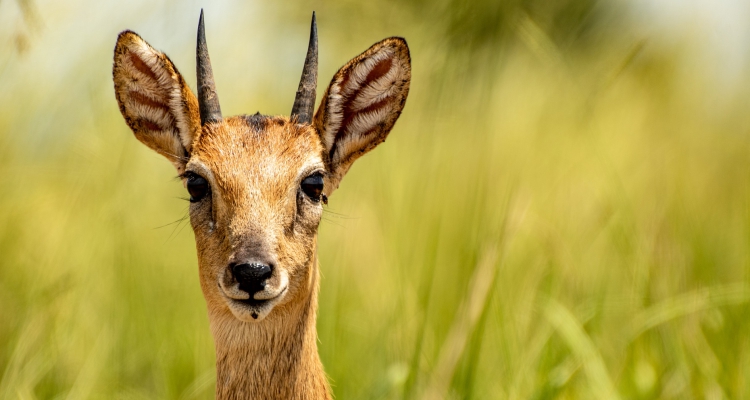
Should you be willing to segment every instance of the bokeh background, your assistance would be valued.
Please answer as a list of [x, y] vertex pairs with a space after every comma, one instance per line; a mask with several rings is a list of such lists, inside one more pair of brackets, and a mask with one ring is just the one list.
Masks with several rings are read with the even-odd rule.
[[135, 140], [118, 112], [111, 82], [112, 51], [118, 31], [131, 28], [171, 57], [194, 89], [194, 42], [199, 10], [205, 7], [208, 39], [224, 113], [289, 114], [304, 58], [311, 10], [317, 11], [320, 36], [320, 94], [337, 68], [384, 36], [406, 36], [413, 59], [413, 80], [406, 108], [386, 144], [357, 162], [329, 203], [319, 233], [322, 280], [318, 326], [320, 353], [338, 399], [750, 399], [750, 62], [750, 4], [741, 0], [555, 0], [220, 1], [190, 1], [1, 0], [0, 5], [0, 399], [208, 399], [214, 395], [214, 359], [183, 188], [170, 164]]

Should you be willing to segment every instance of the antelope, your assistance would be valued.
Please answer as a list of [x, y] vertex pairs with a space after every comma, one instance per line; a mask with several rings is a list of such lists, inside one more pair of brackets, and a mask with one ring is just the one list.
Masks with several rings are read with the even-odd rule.
[[341, 67], [332, 79], [315, 114], [318, 54], [317, 25], [313, 12], [307, 55], [290, 117], [255, 114], [223, 117], [211, 68], [201, 10], [197, 36], [197, 98], [170, 59], [129, 29], [119, 34], [114, 51], [113, 79], [117, 102], [124, 119], [138, 140], [173, 163], [190, 196], [189, 216], [196, 242], [201, 290], [205, 299], [216, 352], [216, 397], [220, 399], [331, 399], [330, 389], [317, 349], [316, 317], [320, 275], [317, 254], [317, 233], [324, 206], [355, 160], [384, 141], [400, 115], [408, 95], [411, 73], [409, 49], [404, 38], [392, 37], [380, 41]]

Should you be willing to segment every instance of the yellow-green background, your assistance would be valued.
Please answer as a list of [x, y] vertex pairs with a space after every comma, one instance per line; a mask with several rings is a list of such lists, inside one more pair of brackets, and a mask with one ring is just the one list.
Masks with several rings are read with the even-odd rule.
[[[186, 195], [170, 164], [135, 140], [118, 112], [111, 83], [112, 50], [118, 31], [131, 28], [171, 57], [194, 88], [194, 41], [199, 9], [205, 8], [208, 39], [224, 113], [288, 114], [303, 62], [311, 10], [317, 11], [320, 36], [320, 94], [337, 68], [376, 41], [392, 34], [407, 37], [413, 60], [413, 81], [405, 111], [386, 143], [356, 163], [331, 200], [319, 231], [322, 278], [318, 326], [320, 353], [338, 399], [466, 398], [479, 399], [750, 399], [750, 190], [750, 68], [747, 61], [748, 9], [741, 0], [665, 2], [660, 11], [650, 10], [647, 1], [544, 0], [422, 0], [258, 2], [139, 1], [135, 2], [4, 0], [0, 2], [0, 399], [188, 399], [213, 397], [214, 354], [199, 286], [193, 236], [186, 218]], [[708, 10], [722, 8], [731, 21], [716, 20]]]

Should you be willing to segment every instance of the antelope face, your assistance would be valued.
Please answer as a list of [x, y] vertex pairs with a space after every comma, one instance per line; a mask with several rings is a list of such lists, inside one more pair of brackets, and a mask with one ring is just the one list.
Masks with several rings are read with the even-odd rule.
[[290, 118], [255, 115], [224, 118], [221, 113], [208, 55], [201, 12], [197, 51], [198, 97], [193, 94], [170, 59], [129, 30], [120, 34], [115, 49], [113, 74], [116, 95], [122, 114], [138, 140], [170, 160], [182, 178], [190, 197], [190, 217], [197, 245], [201, 285], [211, 314], [232, 316], [243, 321], [256, 322], [273, 315], [284, 316], [283, 307], [307, 300], [314, 290], [316, 269], [316, 233], [325, 203], [355, 160], [384, 141], [403, 109], [410, 84], [410, 58], [406, 42], [400, 38], [389, 38], [377, 43], [342, 67], [334, 76], [313, 118], [317, 75], [317, 30], [313, 14], [310, 43], [301, 80]]
[[317, 133], [310, 126], [290, 122], [286, 118], [255, 115], [228, 118], [221, 123], [205, 126], [202, 135], [194, 145], [183, 176], [191, 196], [190, 216], [197, 243], [202, 288], [208, 302], [226, 306], [236, 318], [243, 320], [262, 319], [275, 307], [292, 300], [303, 301], [310, 288], [317, 228], [322, 214], [324, 177], [328, 174], [323, 158], [324, 148]]

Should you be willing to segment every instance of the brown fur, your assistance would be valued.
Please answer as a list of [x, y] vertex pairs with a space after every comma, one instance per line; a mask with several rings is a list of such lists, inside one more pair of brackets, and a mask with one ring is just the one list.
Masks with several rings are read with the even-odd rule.
[[[138, 140], [171, 160], [179, 172], [201, 176], [209, 183], [210, 191], [206, 197], [190, 205], [190, 217], [196, 240], [201, 287], [207, 304], [211, 329], [215, 340], [217, 369], [216, 397], [222, 399], [329, 399], [330, 392], [317, 350], [316, 320], [319, 273], [316, 250], [317, 230], [323, 210], [321, 202], [311, 199], [300, 190], [301, 181], [315, 172], [325, 176], [324, 193], [331, 195], [354, 160], [384, 140], [401, 112], [408, 91], [410, 76], [408, 49], [403, 39], [391, 38], [378, 43], [343, 67], [334, 77], [312, 124], [300, 124], [285, 117], [235, 116], [201, 126], [196, 98], [166, 55], [155, 50], [134, 33], [127, 31], [118, 37], [113, 71], [116, 95], [122, 114]], [[253, 261], [276, 266], [264, 290], [253, 298], [259, 303], [248, 303], [248, 294], [240, 290], [228, 267], [230, 263]]]

